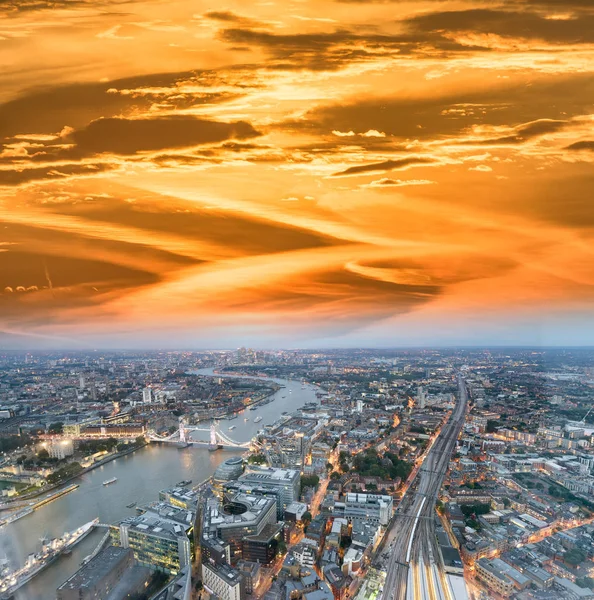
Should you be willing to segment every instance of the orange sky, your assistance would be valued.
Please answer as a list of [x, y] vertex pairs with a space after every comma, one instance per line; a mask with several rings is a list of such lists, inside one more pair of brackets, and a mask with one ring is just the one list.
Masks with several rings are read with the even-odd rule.
[[0, 3], [0, 347], [181, 347], [496, 344], [591, 344], [594, 289], [594, 6], [591, 0], [477, 0], [408, 2], [399, 0], [232, 0], [223, 3], [195, 0], [7, 0]]

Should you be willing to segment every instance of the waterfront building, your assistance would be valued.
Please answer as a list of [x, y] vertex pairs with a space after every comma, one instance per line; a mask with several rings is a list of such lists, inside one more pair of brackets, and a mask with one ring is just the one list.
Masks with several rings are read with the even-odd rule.
[[95, 424], [86, 426], [81, 432], [82, 436], [88, 437], [109, 438], [107, 437], [122, 438], [133, 438], [144, 435], [145, 431], [145, 427], [142, 423], [138, 423], [130, 422], [131, 423], [109, 424]]
[[227, 565], [211, 565], [203, 562], [202, 567], [202, 579], [204, 587], [211, 595], [213, 594], [222, 600], [245, 600], [245, 588], [244, 579], [241, 572]]
[[195, 515], [192, 511], [187, 511], [162, 504], [158, 504], [151, 507], [147, 507], [147, 511], [141, 515], [129, 518], [121, 522], [119, 528], [119, 542], [122, 547], [132, 549], [137, 560], [142, 564], [154, 567], [168, 573], [176, 574], [184, 567], [190, 563], [192, 554], [191, 541]]
[[198, 493], [190, 489], [183, 487], [175, 487], [159, 491], [159, 500], [172, 506], [193, 511], [196, 511], [199, 499]]
[[279, 489], [281, 493], [282, 504], [284, 509], [293, 502], [299, 499], [300, 491], [300, 471], [289, 469], [280, 469], [269, 467], [258, 467], [250, 466], [245, 474], [240, 479], [241, 482], [258, 485], [263, 485]]
[[79, 569], [57, 589], [57, 600], [117, 600], [143, 592], [151, 574], [151, 570], [136, 564], [132, 550], [120, 547], [110, 546], [102, 551]]
[[237, 480], [242, 475], [244, 468], [243, 458], [239, 457], [232, 457], [221, 463], [214, 472], [213, 477], [214, 489], [221, 495], [224, 484], [230, 481]]

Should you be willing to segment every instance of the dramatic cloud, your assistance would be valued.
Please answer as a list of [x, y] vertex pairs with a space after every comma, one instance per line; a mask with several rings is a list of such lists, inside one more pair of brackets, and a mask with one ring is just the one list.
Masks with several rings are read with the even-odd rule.
[[202, 1], [91, 0], [1, 0], [0, 63], [4, 66], [0, 96], [0, 328], [0, 343], [10, 347], [23, 339], [49, 345], [197, 346], [354, 344], [465, 343], [524, 343], [528, 329], [543, 342], [590, 343], [587, 326], [575, 327], [576, 315], [591, 320], [594, 297], [593, 253], [594, 83], [594, 7], [591, 0], [462, 0], [458, 1], [324, 0], [317, 2], [248, 3], [237, 0], [218, 6]]
[[108, 118], [95, 120], [83, 129], [74, 131], [64, 138], [66, 142], [72, 141], [76, 146], [76, 151], [83, 155], [106, 153], [123, 154], [132, 154], [143, 151], [151, 151], [169, 148], [177, 148], [217, 142], [232, 138], [245, 139], [260, 135], [251, 125], [245, 122], [224, 123], [204, 120], [191, 117], [172, 116], [153, 119], [134, 119]]
[[434, 159], [421, 157], [410, 157], [396, 160], [389, 160], [381, 162], [351, 167], [342, 171], [332, 174], [336, 177], [340, 176], [355, 175], [371, 172], [381, 172], [390, 171], [398, 169], [403, 169], [415, 165], [430, 164], [436, 161]]

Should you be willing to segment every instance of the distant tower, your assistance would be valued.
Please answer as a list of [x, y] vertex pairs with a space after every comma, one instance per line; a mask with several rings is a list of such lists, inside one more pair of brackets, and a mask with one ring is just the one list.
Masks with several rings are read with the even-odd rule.
[[85, 379], [84, 374], [80, 374], [79, 379], [79, 388], [80, 390], [84, 390], [85, 386]]
[[142, 394], [143, 392], [143, 403], [148, 404], [152, 403], [152, 389], [150, 388], [144, 388]]
[[420, 409], [424, 409], [425, 408], [426, 400], [426, 395], [425, 391], [423, 387], [419, 387], [417, 393], [418, 405]]
[[180, 442], [185, 443], [187, 442], [187, 433], [185, 427], [185, 423], [183, 417], [180, 417], [179, 422], [179, 434]]
[[95, 382], [93, 381], [91, 384], [91, 398], [93, 401], [97, 401], [97, 390]]
[[356, 412], [358, 413], [362, 413], [363, 411], [364, 406], [364, 402], [361, 400], [357, 400], [356, 403]]

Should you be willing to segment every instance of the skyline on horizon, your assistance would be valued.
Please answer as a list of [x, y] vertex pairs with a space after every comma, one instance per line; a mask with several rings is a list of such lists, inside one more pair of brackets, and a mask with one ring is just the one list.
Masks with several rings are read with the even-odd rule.
[[208, 1], [166, 0], [27, 0], [6, 3], [0, 23], [0, 62], [4, 67], [0, 110], [0, 350], [96, 349], [320, 348], [589, 347], [594, 320], [594, 214], [590, 197], [594, 182], [594, 5], [583, 0], [404, 0], [283, 0], [255, 3], [233, 0], [215, 7]]

